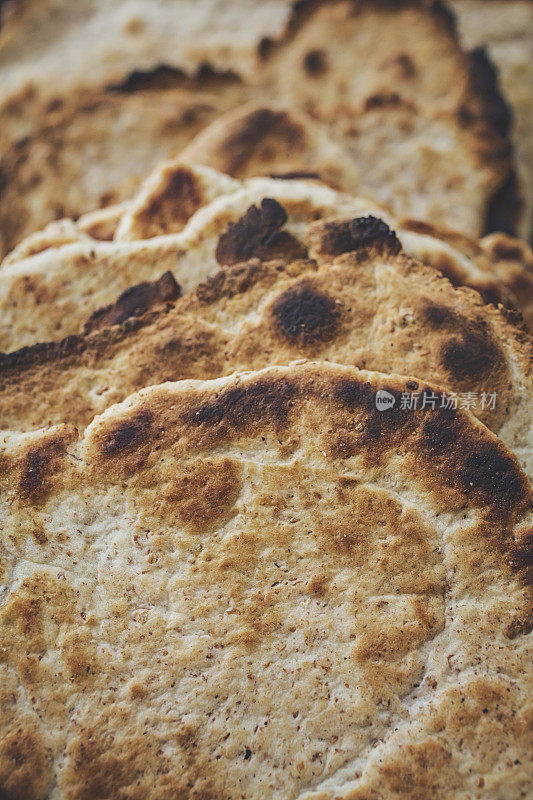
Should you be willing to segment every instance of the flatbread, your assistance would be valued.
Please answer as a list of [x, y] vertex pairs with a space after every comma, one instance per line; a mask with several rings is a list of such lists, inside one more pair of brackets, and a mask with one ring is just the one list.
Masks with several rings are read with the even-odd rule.
[[[20, 260], [14, 258], [0, 269], [0, 350], [9, 351], [38, 342], [59, 340], [67, 335], [78, 333], [90, 315], [102, 307], [115, 302], [121, 293], [143, 281], [155, 280], [168, 270], [172, 271], [183, 292], [187, 292], [206, 277], [220, 268], [215, 252], [219, 238], [231, 222], [236, 222], [254, 201], [270, 196], [282, 200], [290, 218], [286, 235], [294, 236], [309, 220], [336, 213], [360, 214], [374, 210], [376, 206], [366, 201], [342, 195], [324, 186], [314, 186], [302, 181], [293, 182], [255, 179], [248, 184], [232, 184], [228, 177], [205, 168], [190, 169], [178, 167], [174, 172], [180, 174], [179, 185], [185, 192], [157, 197], [153, 215], [158, 221], [169, 203], [174, 220], [191, 210], [191, 190], [195, 195], [198, 207], [180, 233], [133, 241], [104, 241], [85, 238], [85, 234], [70, 243], [56, 247], [54, 232], [46, 248], [46, 237], [39, 243], [38, 252]], [[273, 219], [273, 233], [283, 226], [284, 217]], [[204, 205], [205, 194], [216, 196], [218, 186], [220, 197]], [[228, 183], [237, 187], [237, 191], [225, 193]], [[299, 253], [303, 255], [304, 245], [299, 243]], [[249, 246], [253, 249], [256, 241], [251, 238]]]
[[[4, 794], [24, 798], [92, 798], [229, 797], [314, 800], [429, 797], [444, 800], [474, 796], [480, 786], [487, 798], [526, 796], [530, 783], [531, 649], [532, 606], [527, 567], [532, 554], [527, 529], [530, 489], [516, 462], [500, 441], [466, 412], [437, 410], [400, 411], [399, 399], [410, 380], [312, 362], [212, 380], [152, 386], [96, 419], [78, 438], [69, 425], [3, 437], [0, 451], [3, 561], [0, 632], [5, 713], [1, 721], [0, 786]], [[378, 391], [398, 399], [394, 408], [379, 412], [375, 404]], [[435, 389], [419, 383], [421, 394]]]
[[286, 0], [264, 0], [259, 4], [241, 0], [209, 0], [201, 2], [180, 2], [179, 8], [172, 0], [152, 0], [145, 2], [118, 0], [112, 6], [105, 0], [78, 0], [75, 7], [66, 0], [25, 0], [25, 3], [9, 2], [3, 12], [0, 46], [0, 71], [3, 76], [1, 98], [3, 102], [11, 100], [31, 86], [40, 97], [48, 100], [75, 92], [80, 86], [97, 87], [120, 82], [131, 72], [152, 70], [163, 64], [194, 76], [201, 65], [206, 64], [221, 72], [232, 70], [246, 76], [254, 73], [258, 62], [258, 45], [264, 37], [277, 38], [283, 34], [291, 15], [291, 3]]
[[[488, 302], [512, 303], [519, 307], [529, 328], [533, 330], [533, 253], [529, 244], [500, 232], [491, 234], [478, 241], [450, 229], [405, 216], [393, 224], [400, 231], [404, 250], [440, 270], [456, 284], [467, 285], [477, 289]], [[202, 198], [212, 198], [239, 186], [237, 182], [223, 179], [179, 159], [162, 163], [149, 175], [134, 199], [118, 207], [87, 214], [77, 223], [80, 230], [101, 238], [108, 218], [112, 221], [113, 229], [108, 238], [125, 241], [182, 231], [200, 200], [190, 200], [196, 194], [191, 189], [183, 171], [184, 167], [196, 176]], [[244, 173], [268, 172], [267, 164], [286, 167], [277, 174], [288, 180], [326, 176], [330, 185], [343, 185], [334, 144], [322, 148], [317, 130], [314, 142], [308, 129], [304, 138], [291, 139], [287, 132], [295, 119], [282, 112], [273, 113], [277, 124], [249, 151], [253, 162], [242, 169]], [[214, 162], [218, 167], [231, 167], [220, 156], [227, 148], [217, 149], [220, 139], [217, 130], [228, 129], [223, 118], [219, 123], [208, 129], [186, 151], [193, 160]], [[34, 240], [30, 237], [3, 262], [7, 264], [36, 248]], [[238, 135], [240, 157], [246, 165], [245, 144], [249, 137]], [[249, 119], [256, 114], [256, 110], [239, 112], [237, 132], [244, 118]], [[388, 208], [374, 206], [374, 212], [393, 220]], [[339, 209], [347, 200], [339, 195]], [[317, 180], [308, 193], [313, 197]]]
[[528, 210], [525, 215], [523, 235], [533, 240], [533, 118], [531, 111], [533, 76], [533, 4], [528, 0], [448, 0], [456, 13], [462, 41], [467, 48], [487, 46], [492, 60], [498, 68], [501, 86], [512, 107], [514, 119], [513, 136], [517, 152], [518, 167]]
[[[399, 240], [386, 224], [371, 216], [347, 222], [324, 221], [312, 224], [305, 237], [322, 262], [300, 260], [292, 238], [271, 237], [272, 253], [263, 249], [262, 258], [242, 264], [242, 230], [253, 223], [254, 211], [220, 238], [216, 251], [231, 264], [181, 299], [175, 300], [167, 277], [154, 284], [141, 284], [134, 293], [126, 293], [118, 303], [95, 314], [86, 325], [86, 333], [58, 343], [27, 348], [0, 358], [0, 428], [27, 429], [62, 422], [82, 428], [96, 415], [141, 387], [186, 378], [213, 378], [239, 370], [259, 369], [273, 363], [285, 364], [299, 358], [329, 360], [384, 372], [405, 371], [442, 388], [435, 404], [449, 403], [468, 407], [515, 451], [529, 473], [533, 475], [533, 445], [530, 421], [533, 413], [533, 341], [503, 308], [484, 305], [479, 295], [470, 289], [454, 288], [447, 279], [401, 252]], [[140, 312], [152, 306], [143, 316], [131, 316], [136, 303]]]
[[[96, 210], [83, 215], [75, 221], [69, 218], [64, 218], [51, 222], [42, 229], [31, 234], [24, 239], [3, 259], [1, 266], [4, 267], [52, 248], [74, 243], [86, 243], [95, 239], [102, 241], [111, 241], [115, 238], [119, 224], [130, 208], [130, 202], [123, 202]], [[197, 170], [194, 174], [202, 174]]]
[[[393, 223], [386, 211], [371, 202], [339, 193], [318, 183], [299, 180], [254, 179], [240, 183], [205, 167], [192, 167], [178, 161], [157, 171], [140, 193], [140, 200], [128, 206], [116, 224], [115, 237], [121, 230], [124, 238], [108, 241], [88, 239], [85, 231], [75, 234], [68, 244], [58, 241], [54, 229], [23, 246], [0, 268], [0, 350], [7, 352], [40, 342], [55, 341], [80, 332], [88, 318], [99, 309], [115, 302], [123, 292], [142, 282], [157, 280], [165, 271], [172, 271], [184, 294], [227, 262], [216, 252], [219, 238], [229, 225], [238, 221], [253, 204], [259, 207], [266, 197], [281, 203], [284, 210], [275, 212], [271, 220], [261, 215], [243, 234], [249, 243], [239, 249], [239, 261], [255, 256], [286, 254], [287, 236], [294, 242], [291, 256], [307, 254], [306, 244], [300, 239], [310, 221], [330, 216], [349, 218], [371, 213]], [[488, 301], [508, 304], [521, 302], [505, 286], [488, 258], [479, 247], [460, 237], [432, 237], [433, 228], [408, 222], [398, 233], [408, 253], [426, 261], [445, 273], [457, 284], [468, 284], [478, 289]], [[148, 236], [161, 232], [162, 224], [169, 233], [151, 238], [127, 240], [128, 231], [134, 230], [136, 236]], [[275, 241], [262, 251], [258, 249], [262, 236]], [[281, 249], [274, 244], [281, 231]]]
[[[396, 224], [402, 232], [402, 241], [405, 249], [416, 257], [439, 269], [456, 285], [466, 285], [477, 289], [487, 302], [509, 304], [519, 307], [529, 331], [533, 330], [533, 250], [527, 243], [503, 233], [492, 233], [477, 241], [459, 234], [415, 220], [403, 219]], [[451, 247], [449, 251], [437, 253], [434, 243], [435, 239]], [[417, 235], [413, 242], [405, 231], [414, 231]], [[429, 238], [424, 240], [426, 234]]]
[[231, 112], [214, 122], [183, 150], [182, 158], [205, 164], [241, 178], [257, 175], [312, 174], [339, 189], [371, 197], [399, 213], [447, 226], [475, 236], [484, 231], [488, 174], [478, 155], [472, 157], [472, 140], [461, 127], [451, 125], [448, 114], [429, 120], [410, 102], [389, 91], [368, 97], [364, 110], [351, 111], [351, 129], [344, 131], [329, 130], [330, 142], [317, 124], [302, 124], [295, 115], [271, 106], [257, 105]]
[[[472, 56], [456, 49], [454, 22], [443, 4], [378, 3], [364, 2], [354, 4], [322, 5], [306, 24], [295, 32], [290, 48], [278, 49], [269, 66], [278, 85], [276, 99], [292, 108], [300, 107], [344, 137], [361, 173], [360, 193], [372, 195], [375, 186], [377, 200], [393, 203], [396, 214], [409, 194], [413, 216], [450, 226], [475, 237], [484, 231], [488, 203], [482, 208], [481, 196], [492, 197], [495, 190], [483, 191], [481, 181], [494, 179], [494, 169], [503, 156], [501, 135], [507, 136], [510, 117], [504, 99], [500, 96], [493, 67], [481, 52]], [[477, 211], [460, 218], [444, 199], [458, 189], [459, 203]], [[310, 53], [319, 55], [320, 69], [311, 68], [312, 80], [304, 80]], [[446, 207], [439, 213], [430, 205], [439, 194]], [[435, 190], [429, 191], [429, 174], [436, 180]], [[402, 174], [410, 175], [411, 192]], [[424, 4], [430, 13], [420, 13]], [[428, 207], [421, 213], [417, 205]]]
[[503, 286], [515, 297], [530, 330], [533, 330], [533, 252], [531, 247], [526, 243], [500, 233], [494, 233], [485, 237], [480, 241], [480, 245], [484, 252], [490, 259], [493, 266], [496, 271]]
[[[2, 197], [0, 216], [4, 252], [13, 248], [22, 238], [61, 215], [75, 217], [98, 206], [123, 201], [135, 189], [140, 177], [162, 158], [176, 156], [204, 124], [251, 101], [267, 107], [279, 102], [287, 113], [302, 116], [313, 133], [313, 148], [324, 145], [326, 163], [332, 147], [339, 150], [337, 172], [345, 182], [339, 187], [393, 204], [395, 211], [452, 226], [475, 237], [486, 231], [490, 215], [492, 230], [501, 228], [501, 218], [491, 212], [493, 198], [510, 174], [512, 159], [508, 135], [510, 116], [498, 90], [491, 66], [481, 58], [472, 59], [461, 50], [451, 21], [440, 5], [413, 0], [396, 3], [343, 2], [302, 4], [276, 45], [272, 31], [255, 24], [271, 5], [253, 3], [247, 41], [260, 42], [257, 68], [250, 72], [238, 53], [242, 20], [229, 37], [223, 76], [198, 70], [204, 63], [219, 65], [214, 54], [210, 61], [209, 36], [215, 25], [221, 38], [228, 34], [215, 12], [223, 4], [229, 16], [243, 10], [240, 5], [205, 2], [182, 14], [195, 22], [213, 9], [200, 44], [190, 43], [197, 56], [182, 65], [183, 30], [170, 23], [168, 12], [160, 16], [174, 56], [148, 76], [138, 73], [110, 91], [106, 86], [117, 81], [117, 60], [108, 65], [101, 50], [112, 40], [118, 59], [121, 39], [107, 36], [129, 14], [130, 2], [77, 4], [56, 0], [58, 21], [45, 25], [37, 40], [47, 54], [46, 36], [55, 29], [51, 59], [65, 78], [48, 81], [46, 60], [35, 58], [35, 22], [43, 12], [43, 3], [25, 3], [27, 13], [5, 29], [0, 50], [0, 75], [4, 75], [4, 102], [0, 92], [0, 115], [3, 124]], [[73, 48], [70, 38], [88, 37], [94, 23], [99, 29], [103, 12], [110, 17], [108, 29], [96, 48]], [[149, 28], [136, 40], [139, 51], [136, 70], [146, 68], [146, 55], [154, 43]], [[505, 231], [512, 233], [520, 215], [517, 198], [506, 198], [502, 208], [513, 210]], [[61, 52], [68, 43], [68, 58], [79, 58], [84, 79], [67, 70]], [[140, 16], [155, 17], [153, 4], [135, 3]], [[246, 150], [264, 130], [246, 128]], [[13, 73], [24, 74], [24, 82], [10, 80]], [[63, 39], [58, 34], [64, 24], [68, 35]], [[168, 53], [168, 48], [160, 48], [158, 60]], [[85, 26], [80, 25], [80, 14], [86, 13]], [[271, 28], [281, 18], [273, 14]], [[108, 75], [104, 80], [96, 65]]]
[[0, 256], [9, 251], [29, 233], [37, 231], [51, 221], [64, 216], [77, 218], [83, 212], [129, 199], [147, 173], [163, 159], [178, 152], [207, 124], [225, 109], [224, 97], [209, 89], [187, 90], [175, 88], [155, 94], [148, 90], [118, 95], [93, 91], [78, 94], [67, 102], [60, 101], [35, 133], [23, 138], [11, 147], [5, 146], [0, 164], [2, 187], [0, 206]]

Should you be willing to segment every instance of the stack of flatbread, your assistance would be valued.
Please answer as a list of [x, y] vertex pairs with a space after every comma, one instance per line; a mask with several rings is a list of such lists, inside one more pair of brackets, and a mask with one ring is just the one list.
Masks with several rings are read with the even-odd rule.
[[[487, 52], [464, 45], [489, 44], [499, 62], [494, 20], [469, 41], [473, 18], [501, 14], [501, 4], [456, 0], [461, 33], [444, 3], [237, 1], [6, 2], [0, 31], [0, 242], [5, 256], [0, 266], [0, 800], [517, 800], [533, 793], [532, 553], [533, 383], [533, 252], [518, 235], [529, 229], [529, 182], [523, 122], [511, 129], [509, 108], [524, 109], [524, 86], [506, 102]], [[511, 2], [501, 71], [515, 59], [529, 3]]]

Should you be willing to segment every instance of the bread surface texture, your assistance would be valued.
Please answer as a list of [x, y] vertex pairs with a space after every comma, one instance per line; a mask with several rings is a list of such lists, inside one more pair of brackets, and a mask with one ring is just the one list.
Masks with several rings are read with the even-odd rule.
[[[485, 797], [520, 798], [527, 794], [531, 712], [530, 661], [531, 597], [527, 569], [532, 547], [527, 525], [530, 492], [526, 478], [505, 446], [466, 411], [402, 410], [399, 397], [413, 385], [409, 379], [308, 362], [209, 381], [187, 381], [150, 387], [97, 417], [80, 436], [65, 424], [27, 434], [4, 433], [1, 444], [2, 584], [0, 623], [4, 703], [0, 752], [0, 785], [6, 795], [24, 798], [157, 798], [167, 791], [186, 797], [319, 798], [461, 798], [483, 786]], [[397, 401], [385, 412], [376, 407], [376, 392], [386, 392]], [[419, 382], [420, 395], [434, 389]]]

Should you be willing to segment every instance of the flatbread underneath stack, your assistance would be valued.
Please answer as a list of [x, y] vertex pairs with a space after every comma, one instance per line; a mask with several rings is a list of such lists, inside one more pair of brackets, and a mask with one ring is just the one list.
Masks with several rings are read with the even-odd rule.
[[[3, 601], [0, 612], [1, 683], [5, 712], [1, 720], [0, 785], [4, 796], [24, 798], [77, 798], [243, 797], [316, 800], [411, 799], [459, 800], [483, 785], [485, 797], [516, 799], [527, 794], [531, 707], [530, 661], [531, 595], [526, 583], [531, 544], [526, 525], [531, 492], [515, 460], [498, 439], [466, 412], [437, 410], [401, 411], [399, 400], [410, 381], [334, 365], [303, 364], [209, 381], [186, 382], [149, 388], [96, 419], [80, 437], [68, 426], [2, 437], [0, 485]], [[397, 399], [395, 407], [382, 412], [375, 407], [378, 390]], [[421, 394], [435, 390], [420, 382]]]
[[464, 45], [469, 49], [476, 47], [487, 47], [491, 58], [498, 69], [500, 84], [512, 107], [514, 120], [512, 131], [517, 153], [517, 159], [529, 212], [526, 217], [527, 222], [523, 235], [533, 239], [531, 211], [533, 204], [533, 117], [531, 113], [531, 87], [533, 83], [533, 5], [529, 0], [450, 0], [457, 17], [458, 27]]
[[[298, 3], [289, 22], [288, 3], [277, 0], [252, 4], [206, 0], [201, 3], [135, 0], [77, 0], [27, 0], [0, 33], [0, 133], [2, 192], [0, 203], [0, 255], [12, 249], [23, 237], [60, 216], [78, 216], [97, 207], [127, 199], [142, 176], [162, 158], [175, 156], [202, 128], [227, 111], [251, 102], [261, 104], [269, 119], [238, 130], [230, 123], [223, 158], [241, 175], [244, 155], [265, 137], [280, 138], [272, 103], [281, 104], [290, 119], [285, 143], [294, 162], [309, 136], [329, 151], [328, 139], [337, 151], [339, 189], [368, 195], [433, 223], [446, 223], [474, 236], [502, 227], [493, 202], [510, 175], [514, 160], [509, 138], [510, 112], [499, 92], [495, 72], [485, 57], [472, 58], [459, 44], [451, 16], [442, 4], [423, 0], [377, 3], [346, 0]], [[515, 231], [521, 212], [519, 196], [503, 204], [510, 233]], [[315, 169], [321, 167], [321, 146]]]

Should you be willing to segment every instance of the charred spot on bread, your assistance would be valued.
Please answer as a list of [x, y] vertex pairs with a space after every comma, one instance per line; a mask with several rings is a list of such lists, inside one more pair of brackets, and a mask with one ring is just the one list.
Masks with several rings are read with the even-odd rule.
[[379, 387], [380, 391], [391, 397], [390, 407], [385, 411], [378, 410], [376, 403], [378, 387], [360, 380], [341, 380], [336, 384], [333, 397], [346, 411], [360, 415], [360, 435], [363, 441], [378, 443], [384, 443], [402, 431], [410, 424], [410, 412], [403, 408], [401, 404], [401, 392], [396, 386], [385, 386]]
[[[415, 447], [421, 456], [426, 469], [440, 476], [439, 480], [468, 497], [471, 503], [489, 506], [495, 516], [508, 514], [509, 510], [523, 508], [530, 498], [527, 479], [518, 467], [514, 458], [497, 440], [488, 440], [471, 429], [471, 425], [465, 412], [441, 407], [429, 401], [437, 396], [430, 388], [423, 388], [419, 395], [417, 405], [411, 410], [403, 409], [401, 401], [402, 391], [397, 387], [390, 385], [379, 387], [394, 399], [387, 411], [378, 410], [376, 406], [376, 385], [359, 380], [340, 380], [335, 386], [333, 397], [346, 410], [355, 415], [359, 421], [357, 438], [351, 429], [347, 431], [349, 440], [345, 444], [345, 458], [353, 455], [367, 440], [374, 441], [373, 458], [379, 457], [378, 443], [385, 448], [411, 441], [410, 447]], [[353, 444], [358, 437], [360, 443], [354, 451]]]
[[452, 322], [454, 318], [454, 312], [449, 307], [432, 302], [426, 302], [424, 309], [424, 314], [425, 318], [432, 326], [439, 327], [445, 324]]
[[423, 315], [426, 321], [431, 327], [449, 332], [449, 337], [440, 348], [440, 361], [449, 374], [459, 382], [480, 380], [489, 376], [493, 370], [502, 366], [504, 359], [501, 347], [495, 339], [486, 323], [480, 319], [468, 319], [454, 309], [447, 306], [432, 302], [425, 302], [423, 309]]
[[142, 217], [148, 220], [157, 220], [157, 226], [165, 228], [167, 221], [185, 223], [202, 204], [202, 197], [197, 178], [192, 171], [184, 167], [179, 167], [166, 174], [162, 185], [157, 192], [151, 199], [142, 213]]
[[117, 455], [134, 450], [152, 440], [152, 426], [153, 418], [152, 413], [148, 410], [141, 410], [136, 416], [119, 423], [115, 428], [105, 435], [102, 448], [104, 453], [111, 456]]
[[131, 317], [140, 316], [153, 306], [161, 303], [172, 302], [180, 296], [181, 290], [171, 271], [167, 271], [158, 279], [154, 281], [146, 281], [129, 288], [122, 293], [115, 303], [99, 309], [92, 314], [85, 324], [83, 333], [87, 334], [100, 329], [120, 324]]
[[[477, 47], [468, 54], [469, 77], [471, 88], [474, 94], [483, 103], [483, 113], [485, 118], [501, 137], [507, 137], [511, 128], [512, 114], [500, 91], [497, 71], [483, 47]], [[459, 112], [463, 114], [469, 110], [462, 107]]]
[[452, 340], [444, 345], [441, 352], [442, 363], [451, 375], [461, 382], [468, 379], [476, 380], [488, 375], [498, 355], [496, 346], [480, 332], [473, 332], [470, 336]]
[[304, 345], [320, 341], [328, 341], [333, 338], [338, 327], [339, 315], [339, 310], [337, 305], [331, 297], [308, 282], [303, 282], [286, 290], [276, 301], [272, 311], [276, 326], [283, 336], [290, 341]]
[[215, 253], [218, 263], [222, 265], [231, 265], [255, 257], [265, 260], [280, 258], [292, 259], [305, 258], [307, 254], [306, 248], [294, 237], [287, 231], [281, 230], [287, 221], [287, 214], [282, 205], [272, 198], [264, 198], [259, 209], [256, 205], [250, 206], [244, 216], [235, 223], [230, 223], [226, 232], [220, 237]]
[[309, 171], [305, 171], [297, 171], [277, 172], [269, 173], [269, 177], [274, 179], [283, 180], [319, 180], [320, 176], [318, 172]]
[[303, 66], [305, 71], [310, 77], [315, 78], [320, 76], [327, 72], [327, 62], [325, 52], [319, 49], [312, 49], [305, 54], [303, 61]]
[[439, 413], [430, 415], [423, 421], [422, 428], [421, 443], [426, 448], [439, 452], [453, 443], [456, 442], [459, 435], [459, 426], [457, 423], [457, 417], [454, 409], [439, 409]]
[[397, 92], [391, 91], [393, 92], [381, 92], [373, 94], [366, 98], [364, 107], [366, 111], [371, 111], [375, 109], [392, 108], [396, 108], [406, 103]]
[[190, 412], [186, 419], [195, 426], [208, 426], [214, 429], [227, 427], [234, 430], [244, 430], [258, 422], [268, 421], [277, 425], [285, 424], [288, 416], [290, 403], [296, 395], [298, 390], [296, 385], [289, 380], [283, 379], [274, 381], [265, 381], [259, 380], [251, 384], [229, 388], [214, 399], [202, 404]]
[[318, 239], [317, 248], [321, 254], [335, 256], [348, 252], [363, 251], [373, 249], [384, 254], [397, 255], [401, 250], [401, 244], [395, 232], [383, 220], [372, 215], [344, 221], [327, 221], [316, 225], [314, 238]]
[[257, 157], [258, 151], [262, 144], [270, 142], [281, 143], [285, 149], [293, 150], [304, 144], [306, 136], [304, 128], [292, 119], [287, 112], [264, 107], [252, 111], [239, 121], [239, 126], [225, 138], [220, 153], [224, 161], [225, 167], [224, 171], [229, 174], [237, 176], [241, 170], [245, 168], [250, 160]]
[[533, 527], [529, 527], [523, 534], [518, 541], [513, 542], [511, 550], [511, 555], [510, 560], [511, 564], [515, 570], [524, 572], [527, 583], [533, 586]]
[[401, 244], [396, 234], [382, 219], [369, 215], [370, 216], [355, 218], [349, 224], [351, 236], [356, 243], [357, 247], [369, 248], [372, 247], [394, 254], [400, 253], [401, 248]]
[[465, 454], [464, 465], [459, 467], [456, 473], [464, 488], [467, 493], [474, 492], [484, 497], [490, 497], [498, 499], [508, 507], [519, 501], [524, 495], [524, 481], [511, 457], [503, 452], [494, 444], [484, 442], [474, 447], [472, 451]]
[[68, 444], [72, 436], [65, 433], [58, 433], [29, 448], [22, 460], [18, 481], [18, 491], [21, 498], [26, 501], [33, 502], [42, 500], [50, 488], [50, 481], [55, 472], [60, 468]]
[[404, 78], [411, 78], [416, 75], [417, 69], [413, 60], [408, 53], [400, 53], [395, 60]]
[[496, 231], [508, 235], [514, 235], [517, 231], [517, 221], [523, 212], [524, 202], [518, 177], [515, 170], [511, 169], [506, 179], [493, 194], [488, 205], [483, 234], [489, 234]]
[[520, 264], [527, 262], [533, 263], [530, 249], [525, 243], [503, 233], [493, 234], [490, 245], [485, 248], [495, 262], [504, 261], [514, 261]]

